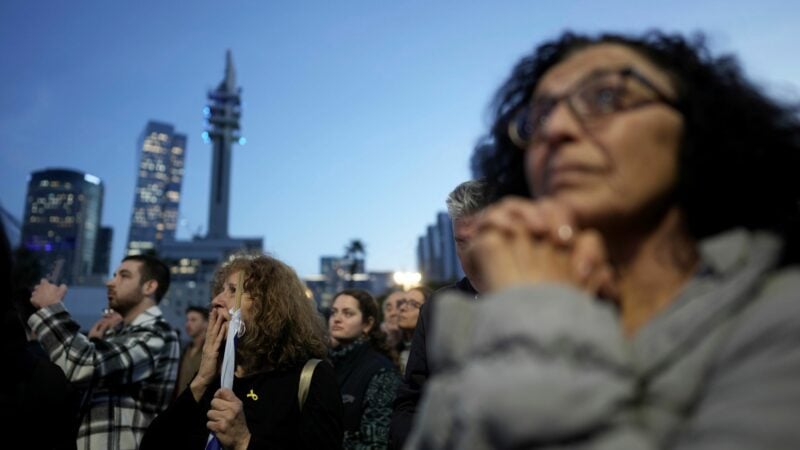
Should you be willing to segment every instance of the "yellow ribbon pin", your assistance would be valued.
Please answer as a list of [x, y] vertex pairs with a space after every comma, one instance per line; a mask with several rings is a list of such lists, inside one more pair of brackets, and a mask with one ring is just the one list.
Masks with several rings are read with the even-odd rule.
[[251, 398], [253, 399], [251, 400], [257, 401], [258, 399], [258, 395], [254, 393], [254, 392], [252, 388], [246, 396], [246, 397]]

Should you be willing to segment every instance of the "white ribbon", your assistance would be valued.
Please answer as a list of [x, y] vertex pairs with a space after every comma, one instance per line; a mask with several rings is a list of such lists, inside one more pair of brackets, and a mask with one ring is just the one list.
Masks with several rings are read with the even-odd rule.
[[228, 331], [226, 339], [225, 349], [223, 361], [221, 369], [221, 387], [231, 389], [233, 384], [235, 368], [235, 337], [242, 334], [243, 329], [241, 317], [241, 309], [238, 309], [231, 313], [231, 319], [228, 325]]

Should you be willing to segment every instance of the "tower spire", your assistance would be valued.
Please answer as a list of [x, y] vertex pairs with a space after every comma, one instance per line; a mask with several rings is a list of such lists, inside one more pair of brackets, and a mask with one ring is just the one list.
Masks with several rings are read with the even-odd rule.
[[229, 48], [226, 52], [226, 61], [225, 78], [222, 83], [225, 87], [227, 91], [231, 93], [236, 92], [236, 74], [233, 62], [232, 52]]
[[208, 93], [209, 104], [206, 110], [207, 125], [204, 137], [212, 141], [213, 151], [210, 200], [209, 205], [209, 224], [208, 239], [228, 239], [228, 222], [230, 187], [232, 145], [239, 142], [240, 136], [241, 98], [240, 100], [241, 88], [236, 86], [236, 77], [231, 50], [226, 51], [226, 60], [225, 77], [215, 90]]

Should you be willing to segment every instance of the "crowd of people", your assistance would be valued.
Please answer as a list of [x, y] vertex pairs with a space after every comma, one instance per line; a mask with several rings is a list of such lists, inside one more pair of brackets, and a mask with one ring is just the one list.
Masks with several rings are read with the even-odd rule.
[[[188, 342], [181, 351], [178, 335], [164, 320], [158, 305], [169, 289], [169, 269], [153, 255], [126, 256], [107, 283], [110, 312], [84, 335], [62, 303], [67, 287], [42, 280], [30, 294], [31, 311], [3, 302], [4, 355], [11, 365], [3, 374], [1, 403], [4, 423], [28, 438], [27, 448], [131, 449], [188, 448], [422, 449], [557, 448], [652, 449], [788, 449], [800, 446], [800, 383], [800, 255], [798, 251], [800, 192], [800, 121], [797, 107], [772, 99], [743, 76], [733, 57], [714, 57], [701, 41], [652, 32], [640, 36], [563, 34], [522, 58], [495, 97], [492, 129], [471, 158], [480, 178], [457, 185], [446, 200], [464, 278], [435, 292], [423, 287], [378, 294], [352, 288], [334, 294], [329, 311], [319, 312], [293, 269], [269, 255], [236, 254], [217, 270], [209, 305], [192, 306], [186, 313]], [[13, 287], [11, 251], [4, 234], [0, 240], [3, 282]]]

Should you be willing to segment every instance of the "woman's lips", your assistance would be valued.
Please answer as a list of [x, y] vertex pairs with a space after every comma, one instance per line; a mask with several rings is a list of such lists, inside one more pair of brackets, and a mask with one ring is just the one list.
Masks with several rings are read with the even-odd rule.
[[599, 172], [597, 168], [586, 164], [576, 163], [560, 163], [552, 166], [545, 171], [544, 186], [547, 192], [551, 192], [555, 189], [579, 183], [588, 177], [595, 175]]

